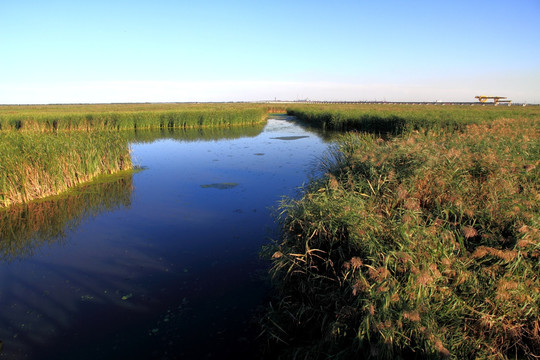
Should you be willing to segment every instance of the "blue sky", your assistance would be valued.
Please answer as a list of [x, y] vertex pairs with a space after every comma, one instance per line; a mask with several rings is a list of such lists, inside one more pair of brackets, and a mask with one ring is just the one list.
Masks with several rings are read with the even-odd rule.
[[76, 1], [18, 1], [3, 1], [0, 5], [0, 103], [50, 103], [200, 101], [251, 101], [269, 99], [428, 101], [474, 101], [474, 95], [504, 95], [517, 102], [540, 103], [540, 0], [490, 1], [272, 1], [168, 1], [164, 0], [142, 1]]

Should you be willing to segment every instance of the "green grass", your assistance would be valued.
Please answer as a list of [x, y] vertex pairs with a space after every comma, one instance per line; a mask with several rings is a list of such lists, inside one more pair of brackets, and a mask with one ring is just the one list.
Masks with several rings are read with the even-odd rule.
[[40, 133], [2, 132], [0, 136], [0, 207], [4, 207], [14, 204], [27, 202], [36, 199], [60, 193], [78, 184], [89, 181], [101, 174], [109, 174], [132, 167], [127, 140], [116, 132], [82, 132]]
[[238, 104], [120, 104], [116, 105], [76, 105], [50, 106], [0, 106], [0, 131], [37, 131], [42, 132], [64, 130], [84, 130], [88, 131], [103, 130], [193, 128], [206, 127], [245, 125], [263, 122], [269, 107], [260, 105]]
[[336, 130], [347, 131], [352, 130], [377, 133], [385, 133], [398, 134], [412, 130], [427, 129], [445, 129], [456, 130], [461, 129], [470, 124], [478, 124], [504, 118], [511, 118], [540, 119], [540, 106], [534, 106], [523, 107], [493, 106], [436, 105], [368, 104], [330, 105], [310, 104], [312, 105], [296, 105], [287, 107], [287, 113], [314, 126], [330, 130]]
[[[282, 206], [283, 237], [264, 251], [272, 261], [271, 275], [275, 283], [276, 296], [263, 321], [263, 333], [270, 345], [271, 357], [322, 359], [378, 358], [535, 359], [540, 352], [540, 125], [537, 109], [517, 109], [515, 114], [500, 112], [498, 108], [477, 107], [468, 116], [459, 109], [445, 110], [434, 118], [450, 118], [445, 126], [427, 121], [420, 125], [409, 126], [407, 120], [397, 136], [385, 140], [363, 133], [350, 133], [341, 139], [326, 161], [326, 176], [310, 184], [301, 200], [286, 200]], [[395, 110], [379, 116], [406, 118], [413, 115]], [[410, 121], [418, 124], [428, 117], [420, 111]]]

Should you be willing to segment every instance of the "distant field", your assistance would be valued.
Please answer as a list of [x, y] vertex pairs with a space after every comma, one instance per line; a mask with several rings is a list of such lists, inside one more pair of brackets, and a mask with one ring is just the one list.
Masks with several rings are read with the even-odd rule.
[[312, 125], [331, 130], [353, 130], [373, 132], [387, 132], [400, 133], [411, 129], [442, 128], [448, 128], [458, 129], [470, 124], [477, 124], [505, 118], [518, 119], [540, 119], [540, 106], [531, 106], [523, 107], [464, 105], [438, 105], [384, 104], [301, 104], [301, 105], [287, 105], [287, 113], [307, 122]]
[[0, 131], [16, 130], [31, 131], [82, 130], [115, 130], [138, 129], [174, 128], [188, 128], [218, 126], [246, 125], [263, 121], [267, 112], [271, 110], [272, 107], [252, 104], [107, 104], [63, 105], [0, 106]]
[[121, 103], [119, 104], [69, 104], [47, 105], [0, 105], [0, 116], [17, 114], [20, 115], [38, 115], [51, 114], [55, 115], [64, 114], [72, 114], [122, 112], [145, 112], [176, 111], [180, 112], [189, 111], [219, 111], [230, 110], [241, 111], [246, 109], [261, 108], [267, 110], [274, 108], [284, 109], [284, 105], [257, 103]]

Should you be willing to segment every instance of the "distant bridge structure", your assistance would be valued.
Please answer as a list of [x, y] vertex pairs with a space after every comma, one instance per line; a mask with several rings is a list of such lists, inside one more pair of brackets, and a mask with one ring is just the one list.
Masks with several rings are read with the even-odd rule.
[[[397, 101], [359, 100], [355, 101], [347, 100], [279, 100], [276, 99], [272, 100], [266, 100], [254, 101], [258, 103], [279, 104], [375, 104], [418, 105], [457, 105], [480, 106], [496, 106], [502, 103], [506, 103], [509, 107], [512, 103], [512, 100], [506, 100], [506, 97], [484, 96], [476, 96], [480, 101], [461, 102], [453, 101], [444, 101], [440, 100], [434, 101]], [[525, 106], [540, 106], [540, 104], [514, 103], [514, 105]], [[492, 98], [494, 101], [490, 102], [486, 101]]]
[[495, 96], [489, 96], [482, 95], [478, 96], [474, 96], [481, 102], [479, 103], [486, 103], [488, 99], [489, 100], [492, 99], [494, 104], [496, 105], [500, 103], [507, 103], [510, 107], [512, 100], [508, 100], [507, 97]]

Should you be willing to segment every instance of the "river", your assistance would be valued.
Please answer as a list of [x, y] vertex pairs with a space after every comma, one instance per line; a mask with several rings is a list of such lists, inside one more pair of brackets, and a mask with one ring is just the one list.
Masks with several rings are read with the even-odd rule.
[[67, 196], [17, 207], [0, 214], [0, 340], [3, 344], [0, 359], [220, 359], [258, 358], [256, 314], [264, 308], [269, 289], [265, 262], [259, 258], [260, 248], [278, 235], [275, 212], [282, 196], [296, 196], [299, 188], [308, 180], [329, 144], [321, 135], [284, 118], [270, 118], [264, 128], [220, 130], [219, 135], [205, 136], [204, 132], [145, 137], [144, 133], [131, 144], [133, 160], [142, 170], [132, 174], [114, 177], [107, 182], [88, 185]]

